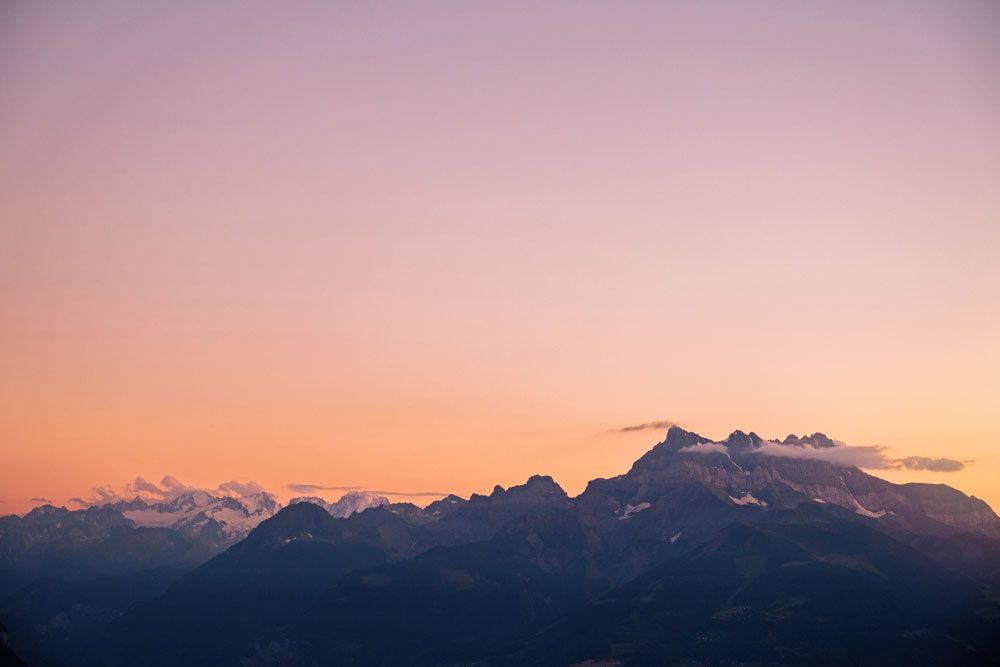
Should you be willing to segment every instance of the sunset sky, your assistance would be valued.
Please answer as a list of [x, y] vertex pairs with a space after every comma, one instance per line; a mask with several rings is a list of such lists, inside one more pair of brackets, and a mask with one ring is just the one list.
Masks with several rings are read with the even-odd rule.
[[891, 456], [949, 457], [966, 463], [961, 472], [872, 471], [891, 480], [946, 483], [1000, 506], [1000, 5], [994, 2], [394, 3], [121, 2], [3, 2], [0, 17], [0, 514], [90, 495], [93, 487], [172, 475], [191, 486], [252, 479], [287, 500], [290, 484], [353, 486], [400, 492], [484, 492], [548, 473], [574, 495], [592, 478], [619, 474], [663, 436], [663, 429], [617, 430], [663, 419], [717, 439], [738, 428], [768, 437], [819, 431], [853, 445], [889, 447]]

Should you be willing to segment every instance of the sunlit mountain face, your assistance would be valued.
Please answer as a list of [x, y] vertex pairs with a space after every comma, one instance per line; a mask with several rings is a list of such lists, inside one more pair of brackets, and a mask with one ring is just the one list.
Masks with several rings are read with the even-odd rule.
[[986, 503], [945, 485], [894, 484], [837, 461], [853, 453], [823, 434], [772, 440], [738, 430], [719, 442], [675, 426], [623, 475], [592, 480], [581, 494], [570, 498], [550, 476], [534, 475], [523, 484], [465, 498], [452, 494], [423, 507], [352, 491], [333, 504], [320, 498], [298, 498], [283, 508], [263, 489], [240, 499], [190, 491], [160, 504], [137, 498], [74, 511], [48, 506], [0, 520], [4, 586], [0, 615], [10, 635], [9, 648], [30, 664], [58, 665], [573, 664], [984, 664], [995, 657], [1000, 635], [1000, 519]]

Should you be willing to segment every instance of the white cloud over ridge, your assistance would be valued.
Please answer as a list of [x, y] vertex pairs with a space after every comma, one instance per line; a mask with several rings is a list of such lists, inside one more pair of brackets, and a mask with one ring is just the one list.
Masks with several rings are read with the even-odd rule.
[[890, 469], [898, 466], [892, 465], [892, 460], [886, 456], [886, 447], [874, 446], [855, 446], [841, 445], [833, 447], [823, 447], [819, 448], [806, 445], [791, 445], [770, 441], [766, 441], [753, 451], [765, 456], [826, 461], [838, 466], [866, 468], [871, 469]]
[[[789, 444], [768, 440], [748, 451], [756, 455], [804, 460], [814, 460], [825, 461], [837, 466], [879, 470], [919, 470], [937, 472], [954, 472], [963, 470], [968, 462], [954, 459], [917, 456], [895, 458], [890, 455], [888, 447], [878, 446], [853, 446], [837, 441], [835, 446], [816, 447], [810, 444]], [[683, 447], [677, 452], [687, 454], [721, 454], [730, 455], [730, 450], [725, 444], [718, 442], [706, 442]]]
[[838, 466], [883, 470], [923, 470], [937, 472], [955, 472], [965, 468], [965, 462], [953, 459], [912, 456], [903, 458], [894, 458], [888, 455], [888, 448], [880, 446], [853, 446], [840, 444], [834, 447], [815, 447], [808, 445], [797, 445], [785, 444], [773, 441], [766, 441], [753, 451], [762, 455], [776, 457], [825, 461]]
[[678, 450], [680, 453], [701, 454], [724, 454], [728, 456], [729, 452], [726, 446], [720, 443], [711, 442], [693, 445], [689, 445]]
[[172, 475], [164, 475], [158, 483], [151, 482], [138, 475], [133, 482], [126, 483], [120, 491], [110, 485], [106, 485], [92, 488], [90, 496], [86, 498], [78, 497], [70, 498], [68, 503], [83, 507], [97, 506], [141, 498], [149, 502], [169, 502], [183, 495], [200, 491], [214, 497], [228, 497], [243, 498], [266, 492], [263, 486], [253, 481], [243, 482], [232, 480], [221, 483], [214, 488], [201, 488], [184, 484]]

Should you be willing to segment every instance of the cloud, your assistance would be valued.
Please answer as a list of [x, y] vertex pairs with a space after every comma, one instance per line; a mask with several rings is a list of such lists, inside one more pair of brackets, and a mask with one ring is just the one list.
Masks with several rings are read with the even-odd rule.
[[151, 482], [140, 476], [136, 477], [133, 482], [124, 484], [120, 493], [111, 484], [92, 488], [89, 498], [76, 497], [69, 499], [69, 503], [83, 507], [98, 506], [132, 499], [139, 497], [149, 502], [168, 502], [180, 496], [199, 491], [215, 497], [231, 496], [239, 498], [266, 492], [263, 486], [253, 481], [243, 482], [232, 480], [221, 483], [214, 488], [201, 488], [184, 484], [172, 475], [164, 475], [158, 484]]
[[32, 502], [36, 502], [40, 503], [51, 504], [52, 501], [46, 498], [42, 497], [34, 497], [29, 500]]
[[450, 494], [433, 491], [417, 491], [413, 492], [409, 491], [404, 492], [389, 490], [368, 489], [362, 486], [334, 486], [313, 484], [295, 483], [286, 484], [286, 488], [297, 493], [309, 494], [324, 491], [341, 491], [345, 492], [366, 490], [372, 493], [381, 495], [403, 497], [443, 497]]
[[401, 491], [383, 490], [373, 490], [370, 492], [377, 494], [390, 496], [409, 497], [443, 497], [450, 494], [447, 493], [432, 491], [400, 492]]
[[92, 488], [90, 497], [85, 499], [80, 497], [69, 498], [69, 502], [75, 504], [85, 507], [97, 506], [121, 501], [123, 498], [111, 487], [107, 485]]
[[101, 504], [115, 502], [123, 499], [115, 489], [109, 485], [99, 487], [94, 487], [92, 490], [92, 498], [96, 501], [92, 504]]
[[[143, 493], [147, 493], [163, 497], [167, 496], [168, 492], [152, 483], [148, 482], [141, 476], [136, 478], [131, 488], [138, 496]], [[128, 485], [125, 489], [129, 490]]]
[[245, 497], [265, 492], [264, 486], [252, 481], [244, 483], [239, 482], [235, 480], [230, 481], [219, 484], [218, 490], [223, 492], [227, 495], [235, 495], [238, 497]]
[[664, 430], [676, 425], [674, 422], [667, 420], [658, 420], [650, 422], [633, 425], [612, 429], [612, 432], [621, 433], [627, 433], [648, 430]]
[[183, 484], [175, 477], [171, 475], [165, 475], [160, 482], [161, 486], [167, 491], [170, 497], [174, 497], [199, 490], [198, 488], [189, 486]]
[[964, 469], [965, 465], [962, 461], [944, 458], [932, 458], [915, 456], [898, 459], [888, 456], [886, 447], [878, 446], [851, 446], [840, 444], [833, 447], [817, 447], [797, 445], [788, 445], [772, 441], [766, 441], [754, 452], [762, 455], [796, 459], [821, 460], [840, 466], [887, 470], [924, 470], [940, 472], [952, 472]]
[[924, 470], [938, 472], [954, 472], [959, 471], [965, 468], [965, 462], [946, 458], [936, 458], [917, 456], [912, 456], [899, 459], [899, 463], [907, 470]]
[[728, 449], [721, 443], [710, 442], [682, 447], [678, 453], [706, 454], [713, 454], [717, 453], [722, 454], [729, 455]]
[[787, 445], [771, 441], [767, 441], [754, 451], [765, 456], [770, 456], [797, 459], [820, 460], [841, 466], [849, 467], [853, 466], [872, 469], [885, 469], [893, 467], [886, 456], [884, 447], [874, 446], [842, 446], [815, 448], [811, 446]]
[[312, 493], [320, 491], [346, 491], [363, 490], [363, 487], [357, 486], [332, 486], [312, 484], [291, 483], [286, 485], [287, 489], [300, 493]]

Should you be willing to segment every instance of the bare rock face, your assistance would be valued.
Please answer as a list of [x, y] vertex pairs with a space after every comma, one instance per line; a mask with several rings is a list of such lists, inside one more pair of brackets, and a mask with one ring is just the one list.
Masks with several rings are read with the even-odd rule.
[[497, 485], [489, 496], [473, 495], [469, 502], [479, 503], [502, 504], [533, 504], [545, 506], [568, 507], [570, 503], [567, 494], [550, 476], [534, 475], [528, 479], [525, 484], [511, 487], [505, 490], [502, 486]]
[[[628, 502], [652, 501], [643, 495], [662, 491], [664, 486], [685, 479], [703, 484], [735, 503], [769, 509], [791, 509], [804, 502], [835, 505], [867, 518], [913, 523], [915, 519], [923, 519], [925, 529], [954, 529], [1000, 535], [1000, 519], [985, 502], [942, 484], [895, 484], [868, 474], [856, 467], [839, 465], [817, 458], [779, 456], [762, 446], [776, 441], [766, 441], [756, 434], [736, 431], [719, 443], [673, 426], [664, 440], [636, 462], [628, 473], [616, 479], [617, 486], [637, 494]], [[808, 436], [788, 436], [780, 444], [819, 450], [844, 446], [821, 432]]]

